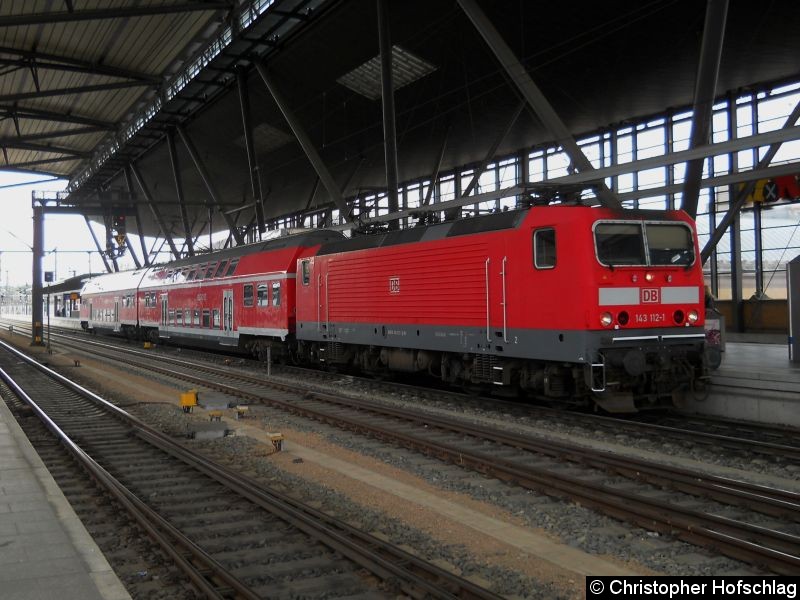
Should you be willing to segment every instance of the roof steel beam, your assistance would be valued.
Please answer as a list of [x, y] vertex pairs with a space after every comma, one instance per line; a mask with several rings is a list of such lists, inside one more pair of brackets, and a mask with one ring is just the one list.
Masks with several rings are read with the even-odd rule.
[[105, 250], [101, 246], [97, 237], [94, 231], [91, 226], [91, 223], [88, 216], [84, 216], [87, 227], [89, 230], [98, 252], [103, 262], [106, 272], [111, 273], [112, 270], [107, 260]]
[[[695, 86], [690, 148], [694, 148], [708, 143], [711, 129], [712, 112], [721, 58], [728, 7], [728, 0], [707, 0], [707, 6], [699, 64]], [[687, 164], [683, 190], [682, 207], [692, 218], [696, 217], [703, 163], [703, 159], [695, 159]]]
[[181, 218], [184, 230], [184, 235], [185, 243], [188, 244], [188, 252], [189, 256], [194, 256], [194, 247], [192, 242], [192, 238], [181, 181], [173, 129], [167, 129], [167, 142], [173, 176], [175, 184], [177, 200], [179, 205]]
[[94, 92], [137, 87], [150, 86], [154, 84], [144, 82], [134, 81], [109, 82], [108, 83], [46, 90], [0, 95], [0, 102], [16, 102], [21, 100], [36, 99], [47, 97], [51, 97], [76, 94], [81, 94]]
[[27, 50], [4, 47], [0, 47], [0, 55], [10, 55], [15, 58], [0, 57], [0, 65], [14, 66], [27, 68], [32, 67], [43, 69], [102, 75], [134, 80], [157, 85], [162, 82], [159, 77], [118, 67], [100, 64], [95, 62], [78, 60], [74, 58], [31, 50]]
[[446, 149], [451, 129], [452, 123], [448, 123], [447, 127], [444, 133], [437, 160], [426, 194], [421, 203], [422, 206], [427, 206], [433, 197], [434, 189], [438, 180]]
[[129, 163], [123, 166], [123, 172], [127, 188], [135, 208], [135, 217], [137, 222], [137, 226], [140, 244], [143, 255], [144, 265], [149, 267], [149, 256], [143, 232], [144, 226], [141, 216], [140, 207], [136, 199], [136, 194], [132, 179], [130, 165]]
[[259, 235], [265, 232], [263, 197], [261, 186], [260, 172], [255, 153], [252, 136], [252, 124], [251, 120], [249, 94], [245, 68], [237, 65], [236, 71], [237, 85], [244, 136], [251, 186], [255, 207], [255, 213]]
[[[524, 66], [517, 58], [475, 0], [458, 0], [459, 4], [491, 49], [507, 73], [544, 125], [569, 157], [574, 168], [580, 172], [592, 171], [593, 167], [576, 142], [569, 130], [539, 88], [533, 81]], [[615, 194], [602, 181], [597, 184], [597, 195], [602, 205], [621, 210], [621, 203]]]
[[214, 204], [225, 220], [231, 234], [239, 245], [244, 242], [244, 238], [229, 215], [223, 211], [223, 203], [220, 195], [215, 186], [205, 165], [191, 140], [182, 126], [178, 126], [177, 131], [186, 148], [212, 199]]
[[0, 142], [4, 147], [39, 152], [43, 152], [59, 154], [64, 154], [80, 158], [89, 158], [92, 153], [84, 151], [62, 147], [47, 145], [34, 144], [34, 143], [21, 142], [14, 138], [9, 138]]
[[[43, 159], [13, 163], [7, 163], [2, 165], [2, 170], [13, 169], [26, 169], [41, 165], [78, 160], [76, 157], [55, 157], [57, 158]], [[63, 178], [63, 175], [58, 176]]]
[[[750, 181], [747, 185], [743, 186], [738, 192], [733, 202], [729, 204], [729, 209], [719, 222], [706, 244], [701, 252], [701, 258], [704, 265], [707, 260], [734, 219], [736, 214], [740, 211], [746, 201], [748, 196], [753, 192], [755, 185], [755, 181]], [[765, 154], [758, 163], [755, 169], [763, 169], [768, 167], [780, 148], [782, 142], [776, 142], [771, 145]], [[799, 118], [800, 120], [800, 102], [798, 102], [784, 124], [782, 130], [792, 129]]]
[[580, 173], [546, 180], [549, 184], [573, 184], [586, 183], [613, 176], [656, 168], [700, 158], [715, 156], [776, 143], [800, 139], [800, 126], [792, 126], [787, 123], [783, 128], [760, 134], [738, 138], [714, 144], [708, 144], [691, 149], [654, 157], [597, 169], [589, 173]]
[[133, 6], [113, 8], [76, 10], [63, 12], [51, 12], [8, 15], [0, 17], [0, 28], [29, 25], [38, 25], [65, 22], [70, 22], [111, 19], [123, 19], [135, 17], [202, 11], [228, 10], [232, 7], [233, 3], [229, 1], [220, 1], [209, 0], [200, 2], [182, 2], [173, 4]]
[[61, 130], [34, 134], [19, 135], [14, 137], [0, 138], [0, 146], [10, 145], [16, 143], [22, 143], [55, 138], [60, 137], [64, 137], [102, 132], [107, 130], [99, 127], [85, 127], [79, 128]]
[[[398, 194], [398, 164], [393, 79], [392, 70], [392, 50], [389, 14], [388, 0], [377, 0], [378, 32], [380, 55], [381, 79], [381, 88], [386, 178], [388, 201], [388, 209], [390, 213], [395, 212], [399, 209]], [[389, 221], [389, 229], [395, 229], [399, 226], [397, 221]]]
[[467, 197], [477, 185], [481, 176], [490, 162], [494, 157], [500, 145], [510, 132], [526, 105], [526, 101], [522, 100], [512, 114], [506, 126], [498, 135], [486, 154], [484, 159], [475, 170], [473, 177], [467, 186], [462, 192], [462, 196]]
[[166, 226], [162, 216], [149, 191], [135, 163], [131, 162], [129, 166], [132, 173], [138, 185], [142, 192], [154, 218], [165, 237], [176, 260], [181, 258], [180, 253], [175, 245], [169, 230]]
[[40, 120], [85, 125], [94, 127], [105, 130], [113, 130], [116, 128], [114, 123], [86, 117], [31, 108], [21, 107], [13, 105], [0, 106], [0, 118], [9, 118], [29, 120]]
[[305, 131], [289, 107], [289, 103], [278, 89], [263, 61], [259, 60], [254, 63], [256, 67], [270, 93], [275, 101], [321, 181], [333, 201], [339, 210], [341, 218], [345, 221], [351, 221], [348, 206], [336, 182]]
[[138, 269], [142, 266], [135, 251], [129, 236], [126, 235], [125, 240], [126, 247], [128, 248], [130, 255], [134, 262], [136, 269]]

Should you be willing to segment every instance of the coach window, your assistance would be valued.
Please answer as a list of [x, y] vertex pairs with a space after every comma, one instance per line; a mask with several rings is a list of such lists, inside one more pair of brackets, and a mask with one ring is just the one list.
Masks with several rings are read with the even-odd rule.
[[186, 277], [186, 281], [190, 281], [194, 279], [196, 275], [196, 271], [195, 267], [190, 267], [190, 269]]
[[200, 324], [200, 313], [199, 309], [194, 309], [193, 312], [193, 318], [192, 325], [197, 328]]
[[220, 261], [219, 265], [214, 274], [213, 277], [221, 277], [224, 275], [227, 264], [227, 261]]
[[253, 284], [245, 284], [243, 287], [243, 306], [248, 307], [253, 307], [254, 297], [253, 299], [254, 288]]
[[206, 270], [205, 275], [205, 279], [208, 279], [212, 277], [215, 271], [217, 266], [217, 262], [211, 262], [213, 263], [209, 263], [208, 269]]
[[280, 281], [273, 281], [272, 284], [272, 306], [280, 306], [280, 297], [281, 285]]
[[203, 264], [198, 267], [196, 277], [195, 275], [195, 280], [202, 280], [204, 277], [207, 266], [207, 264]]
[[219, 309], [213, 309], [213, 327], [217, 329], [219, 329], [221, 324], [220, 317], [220, 313]]
[[208, 309], [203, 309], [202, 318], [202, 327], [205, 328], [209, 328], [210, 326], [210, 310]]
[[262, 307], [269, 306], [269, 295], [268, 286], [265, 284], [259, 284], [257, 290], [257, 306]]
[[533, 243], [534, 249], [534, 266], [538, 269], [553, 269], [556, 265], [556, 234], [553, 228], [538, 229], [534, 233]]
[[304, 260], [301, 262], [302, 276], [302, 285], [308, 285], [310, 281], [310, 260]]
[[238, 259], [233, 259], [230, 263], [225, 274], [225, 277], [229, 277], [233, 275], [235, 271], [239, 261]]

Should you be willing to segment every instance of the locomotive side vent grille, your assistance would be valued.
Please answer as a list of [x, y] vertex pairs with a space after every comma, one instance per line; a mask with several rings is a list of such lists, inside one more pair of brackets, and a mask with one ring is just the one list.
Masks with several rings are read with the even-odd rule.
[[478, 381], [484, 381], [488, 382], [493, 381], [495, 376], [494, 369], [496, 365], [497, 359], [494, 355], [476, 355], [473, 370], [473, 380]]

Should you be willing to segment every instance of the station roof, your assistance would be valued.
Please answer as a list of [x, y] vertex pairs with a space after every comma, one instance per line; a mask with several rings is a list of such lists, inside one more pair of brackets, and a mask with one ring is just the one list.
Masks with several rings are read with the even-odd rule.
[[[253, 202], [236, 79], [237, 66], [245, 70], [257, 158], [268, 217], [329, 203], [330, 199], [252, 63], [262, 60], [346, 197], [364, 191], [385, 189], [385, 179], [376, 0], [261, 0], [249, 2], [170, 0], [36, 0], [0, 3], [0, 168], [56, 174], [70, 178], [71, 202], [87, 207], [128, 197], [123, 168], [133, 162], [172, 232], [183, 237], [166, 134], [178, 126], [193, 144], [219, 194], [222, 208], [244, 225], [251, 218]], [[690, 0], [652, 0], [648, 2], [541, 3], [522, 0], [479, 1], [480, 5], [571, 131], [578, 136], [609, 125], [691, 106], [707, 3]], [[431, 174], [444, 147], [443, 170], [480, 161], [521, 101], [508, 76], [455, 0], [390, 0], [400, 181], [408, 181]], [[790, 2], [732, 2], [729, 9], [717, 93], [742, 91], [798, 77], [800, 70], [800, 14]], [[180, 136], [176, 136], [177, 163], [190, 220], [196, 233], [206, 221], [209, 194]], [[551, 140], [547, 129], [526, 109], [498, 150], [498, 156]], [[154, 235], [160, 228], [145, 209], [141, 214], [143, 231]], [[225, 226], [217, 215], [216, 229]]]

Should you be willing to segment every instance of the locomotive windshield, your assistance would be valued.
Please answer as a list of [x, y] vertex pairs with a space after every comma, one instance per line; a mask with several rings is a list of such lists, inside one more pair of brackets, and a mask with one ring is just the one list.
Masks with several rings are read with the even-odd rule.
[[595, 238], [597, 257], [600, 263], [607, 266], [689, 266], [695, 261], [693, 239], [690, 228], [683, 223], [599, 222], [595, 226]]

